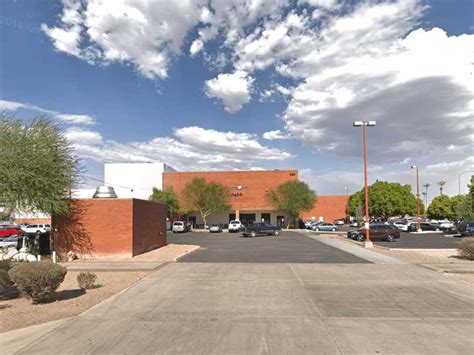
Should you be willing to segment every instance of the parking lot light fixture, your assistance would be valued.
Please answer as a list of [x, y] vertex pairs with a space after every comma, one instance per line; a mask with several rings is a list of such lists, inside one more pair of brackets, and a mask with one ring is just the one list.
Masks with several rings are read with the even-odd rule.
[[369, 213], [368, 196], [368, 164], [367, 151], [366, 126], [375, 126], [377, 121], [354, 121], [353, 124], [354, 127], [362, 127], [363, 133], [363, 145], [364, 167], [364, 178], [365, 200], [365, 238], [364, 247], [369, 248], [373, 247], [373, 244], [370, 238], [370, 227], [369, 229], [370, 223]]
[[416, 170], [416, 203], [417, 223], [417, 232], [419, 232], [421, 231], [420, 224], [420, 208], [419, 204], [420, 200], [419, 183], [419, 170], [417, 165], [412, 165], [411, 168]]

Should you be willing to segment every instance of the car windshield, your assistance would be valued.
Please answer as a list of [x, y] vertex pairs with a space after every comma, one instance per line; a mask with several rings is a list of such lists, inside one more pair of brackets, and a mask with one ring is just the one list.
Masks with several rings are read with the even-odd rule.
[[28, 225], [27, 228], [36, 228], [39, 226], [35, 225]]

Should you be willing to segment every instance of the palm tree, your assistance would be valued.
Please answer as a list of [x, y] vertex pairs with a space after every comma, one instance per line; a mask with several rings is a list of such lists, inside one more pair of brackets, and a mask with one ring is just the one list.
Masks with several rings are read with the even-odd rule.
[[439, 187], [441, 197], [443, 194], [443, 187], [446, 183], [447, 182], [442, 180], [438, 182], [437, 184]]

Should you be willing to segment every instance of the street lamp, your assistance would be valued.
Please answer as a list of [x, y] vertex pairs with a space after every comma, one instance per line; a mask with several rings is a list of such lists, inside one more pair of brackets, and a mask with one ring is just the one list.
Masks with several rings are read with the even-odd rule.
[[473, 173], [474, 171], [472, 170], [467, 170], [460, 172], [458, 175], [458, 192], [460, 196], [461, 194], [461, 175], [465, 173], [469, 172]]
[[412, 167], [411, 165], [411, 169], [416, 169], [416, 186], [417, 190], [416, 195], [416, 200], [417, 220], [417, 232], [419, 232], [421, 231], [420, 226], [420, 208], [419, 203], [420, 199], [419, 186], [419, 170], [417, 165], [413, 165]]
[[363, 144], [364, 166], [364, 175], [365, 197], [365, 228], [366, 236], [364, 244], [365, 248], [369, 248], [373, 247], [370, 237], [370, 227], [369, 229], [370, 223], [369, 217], [368, 198], [368, 163], [367, 154], [366, 131], [366, 127], [371, 126], [375, 126], [377, 121], [354, 121], [353, 124], [354, 127], [362, 127], [363, 133]]

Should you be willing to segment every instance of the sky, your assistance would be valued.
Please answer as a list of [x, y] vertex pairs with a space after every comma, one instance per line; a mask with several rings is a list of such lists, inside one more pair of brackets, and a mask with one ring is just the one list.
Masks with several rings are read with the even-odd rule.
[[470, 0], [401, 0], [385, 1], [315, 0], [274, 1], [266, 0], [149, 1], [63, 0], [5, 0], [0, 3], [0, 110], [26, 120], [45, 114], [57, 123], [73, 146], [85, 169], [84, 187], [94, 187], [103, 178], [103, 162], [164, 162], [180, 171], [263, 169], [298, 169], [300, 177], [321, 195], [353, 193], [363, 187], [362, 130], [351, 125], [355, 120], [377, 120], [376, 126], [368, 128], [369, 181], [384, 180], [417, 186], [412, 164], [419, 167], [421, 185], [428, 183], [428, 199], [439, 193], [437, 182], [446, 180], [445, 193], [452, 195], [467, 192], [467, 183], [474, 170], [473, 142], [474, 90], [474, 2]]

